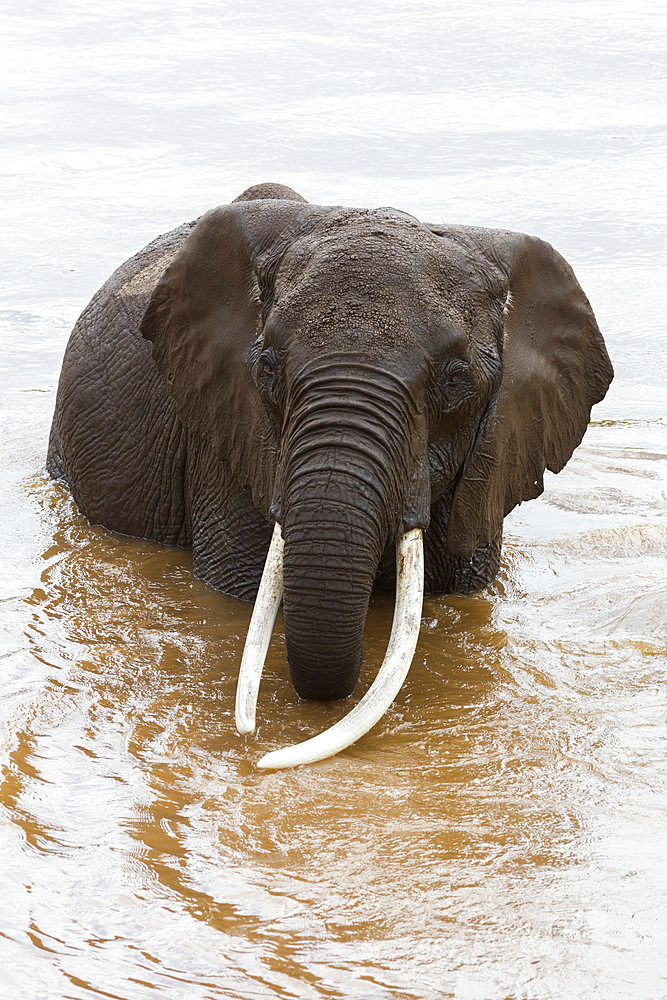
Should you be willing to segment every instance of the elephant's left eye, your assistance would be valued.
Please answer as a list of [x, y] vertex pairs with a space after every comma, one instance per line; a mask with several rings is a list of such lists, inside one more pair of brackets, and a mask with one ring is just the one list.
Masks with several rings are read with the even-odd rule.
[[467, 372], [467, 365], [459, 361], [457, 361], [448, 365], [445, 370], [445, 384], [452, 386], [461, 383], [464, 379]]

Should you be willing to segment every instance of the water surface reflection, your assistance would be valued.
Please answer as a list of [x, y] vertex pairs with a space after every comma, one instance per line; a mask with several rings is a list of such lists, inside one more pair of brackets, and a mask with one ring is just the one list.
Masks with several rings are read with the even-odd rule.
[[[29, 654], [43, 666], [43, 683], [17, 710], [0, 797], [33, 860], [27, 935], [36, 949], [58, 957], [62, 973], [84, 994], [102, 989], [98, 970], [113, 968], [118, 982], [105, 995], [133, 996], [133, 986], [170, 988], [181, 981], [213, 995], [259, 995], [340, 996], [341, 984], [361, 996], [437, 996], [439, 978], [463, 959], [462, 982], [481, 961], [514, 978], [519, 954], [527, 991], [536, 947], [541, 961], [557, 968], [583, 938], [606, 954], [594, 928], [612, 871], [629, 882], [628, 907], [657, 905], [660, 887], [652, 871], [657, 839], [628, 850], [627, 837], [652, 828], [656, 795], [664, 808], [664, 790], [653, 783], [664, 711], [655, 700], [665, 648], [619, 627], [624, 596], [611, 609], [603, 571], [605, 563], [620, 577], [624, 560], [641, 558], [647, 571], [666, 542], [658, 527], [594, 530], [552, 545], [509, 538], [499, 582], [485, 595], [428, 600], [416, 660], [407, 685], [381, 726], [338, 758], [294, 772], [260, 773], [252, 761], [277, 744], [312, 735], [343, 712], [342, 707], [299, 704], [288, 681], [280, 622], [267, 664], [256, 739], [239, 738], [233, 727], [234, 675], [250, 609], [193, 581], [189, 553], [116, 536], [85, 524], [61, 489], [43, 479], [33, 486], [58, 513], [52, 544], [44, 551], [40, 584], [25, 601]], [[369, 616], [362, 687], [368, 684], [387, 638], [392, 605], [378, 597]], [[636, 614], [646, 628], [658, 598], [643, 577], [647, 603]], [[619, 719], [631, 712], [634, 726], [619, 737]], [[614, 906], [613, 926], [631, 917]]]

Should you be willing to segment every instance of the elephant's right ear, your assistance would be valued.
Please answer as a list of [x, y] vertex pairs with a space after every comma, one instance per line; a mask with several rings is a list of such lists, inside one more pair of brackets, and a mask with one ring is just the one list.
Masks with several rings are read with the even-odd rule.
[[261, 329], [262, 272], [275, 273], [275, 266], [293, 239], [321, 218], [321, 210], [293, 200], [246, 201], [214, 209], [202, 217], [156, 286], [140, 327], [143, 336], [152, 342], [152, 359], [170, 387], [180, 417], [189, 430], [208, 441], [220, 457], [229, 462], [239, 484], [251, 488], [254, 503], [266, 515], [272, 499], [277, 444], [273, 430], [248, 367], [248, 355]]

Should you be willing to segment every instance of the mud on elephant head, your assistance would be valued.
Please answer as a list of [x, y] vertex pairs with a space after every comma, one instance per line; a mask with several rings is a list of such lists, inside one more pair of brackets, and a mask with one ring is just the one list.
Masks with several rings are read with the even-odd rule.
[[325, 756], [359, 737], [386, 709], [407, 671], [418, 632], [422, 592], [472, 592], [488, 584], [498, 570], [504, 516], [521, 502], [541, 495], [544, 470], [560, 471], [585, 433], [592, 405], [603, 398], [613, 373], [593, 312], [569, 265], [546, 243], [522, 234], [470, 227], [427, 225], [395, 209], [364, 210], [311, 205], [282, 185], [261, 185], [154, 242], [120, 268], [94, 298], [72, 332], [63, 365], [49, 449], [50, 474], [66, 480], [81, 510], [92, 520], [118, 531], [193, 547], [195, 574], [226, 593], [253, 600], [261, 582], [241, 671], [237, 712], [240, 729], [251, 730], [263, 657], [283, 590], [287, 652], [293, 685], [303, 698], [340, 699], [353, 691], [360, 669], [363, 631], [372, 586], [397, 586], [396, 612], [387, 660], [365, 699], [335, 732], [301, 755], [268, 760], [267, 767]]

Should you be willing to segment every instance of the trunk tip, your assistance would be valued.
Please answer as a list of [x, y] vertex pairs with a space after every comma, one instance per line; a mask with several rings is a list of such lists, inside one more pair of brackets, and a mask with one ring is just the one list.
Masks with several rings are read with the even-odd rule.
[[359, 676], [361, 663], [361, 653], [359, 653], [358, 662], [353, 662], [351, 667], [347, 662], [343, 671], [322, 662], [315, 665], [299, 663], [298, 667], [293, 664], [290, 658], [290, 675], [292, 683], [298, 695], [301, 699], [313, 701], [331, 701], [342, 700], [348, 697], [353, 693]]

